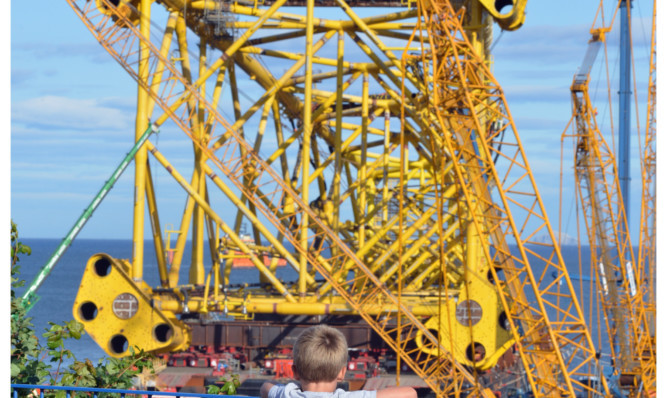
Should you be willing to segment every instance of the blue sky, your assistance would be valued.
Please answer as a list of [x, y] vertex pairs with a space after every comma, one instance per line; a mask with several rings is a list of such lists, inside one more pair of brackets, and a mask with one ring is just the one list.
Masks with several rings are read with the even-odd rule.
[[[40, 238], [63, 238], [132, 145], [136, 84], [94, 39], [64, 0], [34, 0], [11, 2], [11, 197], [10, 212], [23, 237]], [[528, 2], [526, 23], [520, 30], [496, 35], [494, 72], [505, 93], [553, 227], [557, 230], [560, 157], [560, 136], [570, 116], [569, 87], [573, 76], [585, 53], [588, 34], [598, 2], [577, 0], [550, 2], [534, 0]], [[80, 234], [80, 238], [131, 239], [133, 169], [131, 165]], [[646, 72], [652, 1], [635, 1], [635, 34], [643, 44], [636, 47], [639, 102], [646, 102]], [[172, 190], [158, 181], [163, 200], [174, 209], [173, 219], [164, 221], [178, 223], [185, 196], [176, 186]], [[566, 232], [575, 235], [574, 214], [563, 216]], [[638, 166], [634, 163], [632, 191], [637, 199], [639, 193]], [[642, 131], [646, 127], [643, 106], [639, 112]], [[637, 138], [633, 138], [633, 157], [637, 156]], [[611, 46], [618, 41], [616, 29], [610, 39]], [[166, 140], [163, 145], [177, 145]]]

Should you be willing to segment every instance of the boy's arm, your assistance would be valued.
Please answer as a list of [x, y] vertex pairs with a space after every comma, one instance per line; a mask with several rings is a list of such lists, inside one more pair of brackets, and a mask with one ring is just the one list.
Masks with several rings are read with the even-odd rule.
[[272, 387], [276, 385], [275, 383], [269, 382], [264, 382], [260, 389], [260, 397], [263, 398], [268, 398], [269, 392]]
[[415, 389], [411, 387], [389, 387], [384, 389], [378, 390], [376, 394], [376, 398], [417, 398], [417, 394]]

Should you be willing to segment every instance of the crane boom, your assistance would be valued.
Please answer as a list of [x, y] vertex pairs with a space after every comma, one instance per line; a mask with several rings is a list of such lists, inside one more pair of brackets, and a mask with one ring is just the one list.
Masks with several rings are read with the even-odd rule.
[[[643, 151], [642, 176], [642, 195], [640, 220], [639, 253], [637, 257], [638, 265], [638, 274], [637, 279], [645, 287], [644, 300], [648, 317], [649, 335], [644, 337], [650, 341], [644, 343], [652, 347], [656, 347], [656, 226], [656, 98], [656, 1], [653, 1], [653, 10], [651, 44], [649, 71], [646, 131]], [[655, 367], [656, 361], [654, 349], [644, 353], [642, 361], [647, 365], [642, 366], [644, 374], [643, 379], [647, 381], [647, 385], [655, 385], [656, 371]]]
[[616, 376], [622, 387], [636, 394], [641, 390], [639, 381], [643, 382], [643, 388], [654, 388], [646, 369], [652, 367], [646, 359], [655, 349], [648, 338], [648, 324], [644, 295], [640, 290], [646, 288], [636, 280], [637, 268], [621, 199], [619, 178], [616, 172], [614, 153], [608, 146], [598, 126], [588, 91], [591, 67], [609, 29], [602, 28], [594, 30], [583, 63], [574, 77], [571, 90], [576, 147], [575, 156], [575, 179], [581, 206], [584, 211], [589, 243], [591, 247], [591, 275], [595, 274], [599, 284], [599, 299], [606, 315], [605, 319], [608, 335], [611, 340], [611, 354], [614, 360]]
[[[499, 281], [498, 272], [503, 271], [507, 289], [501, 289], [503, 300], [522, 359], [534, 392], [537, 396], [575, 395], [575, 391], [587, 390], [591, 394], [598, 394], [580, 382], [595, 373], [595, 350], [565, 266], [551, 231], [501, 89], [481, 60], [470, 53], [470, 46], [460, 45], [456, 38], [463, 37], [457, 30], [455, 12], [447, 2], [430, 2], [423, 10], [432, 48], [437, 48], [439, 52], [425, 55], [433, 62], [434, 77], [432, 89], [434, 113], [445, 130], [451, 129], [455, 134], [443, 134], [443, 140], [449, 152], [457, 154], [457, 160], [454, 164], [465, 199], [478, 235], [488, 238], [489, 246], [485, 246], [484, 256], [495, 265], [492, 271], [495, 280]], [[588, 369], [565, 358], [561, 350], [576, 339], [581, 350], [575, 354], [587, 358]], [[551, 251], [545, 256], [530, 247], [537, 232], [543, 228], [552, 238], [545, 248]], [[568, 288], [564, 293], [543, 277], [553, 271]], [[537, 228], [524, 236], [516, 229], [516, 225], [528, 226], [536, 219], [542, 220]], [[538, 278], [531, 272], [540, 259], [546, 262]], [[517, 245], [520, 255], [512, 255], [508, 246], [509, 241]], [[527, 207], [510, 205], [524, 202], [526, 197], [535, 201]], [[555, 315], [547, 313], [547, 308], [561, 312]], [[455, 65], [454, 72], [440, 65]], [[501, 198], [495, 203], [491, 197]], [[460, 88], [458, 95], [454, 88]]]

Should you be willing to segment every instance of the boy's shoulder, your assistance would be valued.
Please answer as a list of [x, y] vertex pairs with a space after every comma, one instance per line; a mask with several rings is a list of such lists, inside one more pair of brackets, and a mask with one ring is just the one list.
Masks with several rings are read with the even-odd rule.
[[376, 398], [376, 391], [359, 390], [357, 391], [346, 391], [342, 389], [337, 389], [333, 392], [327, 393], [323, 392], [303, 391], [298, 384], [290, 382], [284, 385], [275, 385], [271, 390], [269, 394], [269, 398]]
[[376, 398], [376, 391], [361, 390], [353, 391], [346, 391], [342, 389], [338, 389], [332, 393], [332, 398]]

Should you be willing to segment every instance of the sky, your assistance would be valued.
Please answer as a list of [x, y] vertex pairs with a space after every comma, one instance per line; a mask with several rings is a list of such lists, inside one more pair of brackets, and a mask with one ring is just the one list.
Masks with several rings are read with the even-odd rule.
[[[11, 186], [10, 215], [24, 238], [63, 238], [132, 146], [137, 88], [135, 83], [95, 40], [64, 0], [11, 1], [11, 49], [10, 172]], [[558, 230], [560, 157], [560, 137], [570, 117], [571, 110], [569, 88], [572, 78], [584, 55], [598, 1], [570, 0], [556, 2], [533, 0], [528, 2], [525, 26], [514, 32], [495, 33], [493, 72], [503, 88], [554, 230]], [[130, 166], [80, 233], [78, 238], [131, 239], [132, 226], [133, 166]], [[646, 101], [648, 50], [652, 1], [635, 1], [633, 34], [641, 41], [636, 47], [638, 96], [642, 104]], [[162, 189], [161, 199], [175, 210], [174, 218], [163, 222], [178, 223], [185, 196], [178, 188], [168, 189], [165, 175], [158, 175], [157, 186]], [[571, 185], [565, 196], [572, 200], [565, 207], [562, 230], [569, 235], [576, 235]], [[640, 191], [637, 161], [637, 138], [632, 136], [633, 178], [631, 190], [637, 199]], [[645, 129], [645, 109], [639, 108], [641, 130]], [[615, 29], [609, 40], [611, 46], [618, 42], [618, 33]], [[164, 141], [162, 146], [181, 145], [185, 142]], [[611, 73], [618, 68], [610, 65]]]

